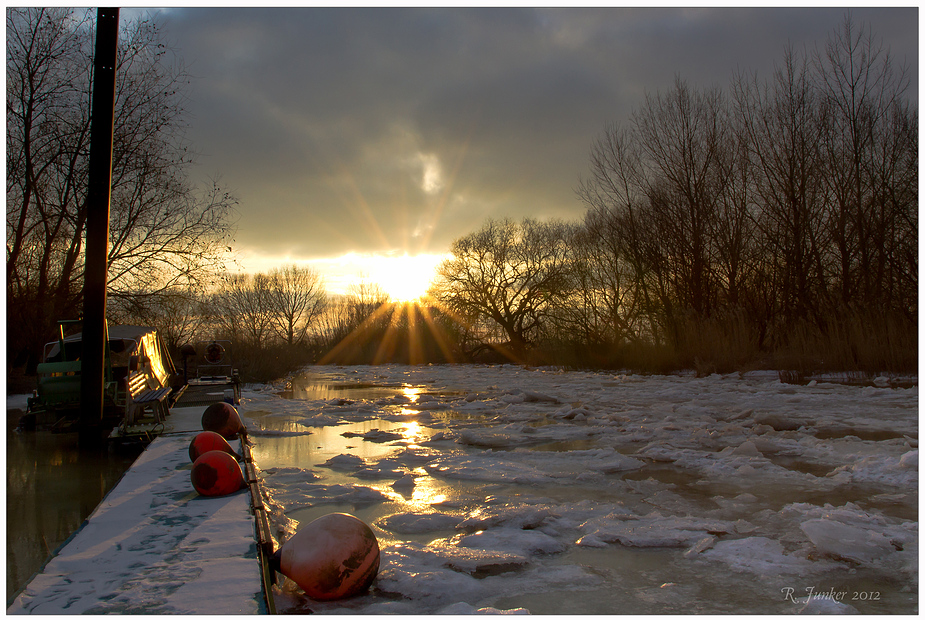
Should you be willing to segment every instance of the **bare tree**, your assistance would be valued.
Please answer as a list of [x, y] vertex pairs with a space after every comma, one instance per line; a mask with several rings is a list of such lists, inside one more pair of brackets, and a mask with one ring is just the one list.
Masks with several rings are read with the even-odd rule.
[[633, 124], [647, 172], [644, 190], [648, 199], [650, 218], [659, 235], [662, 249], [661, 262], [669, 266], [670, 281], [675, 296], [681, 305], [702, 316], [709, 316], [716, 304], [717, 284], [714, 268], [716, 261], [713, 233], [716, 224], [718, 207], [726, 182], [723, 166], [727, 142], [731, 137], [724, 115], [724, 100], [719, 90], [695, 91], [678, 78], [673, 89], [667, 93], [647, 96], [644, 106], [633, 115]]
[[305, 340], [307, 332], [324, 309], [327, 297], [319, 273], [311, 268], [288, 265], [271, 271], [269, 275], [269, 300], [273, 321], [273, 326], [279, 336], [289, 345], [299, 344]]
[[273, 321], [270, 300], [270, 278], [264, 274], [231, 274], [224, 279], [216, 292], [212, 294], [207, 307], [219, 329], [233, 341], [243, 343], [258, 348], [265, 346], [273, 332]]
[[345, 294], [330, 297], [318, 319], [318, 332], [324, 347], [331, 349], [361, 328], [368, 329], [384, 328], [390, 321], [391, 313], [387, 311], [390, 306], [390, 298], [379, 285], [370, 281], [366, 276], [361, 274], [360, 279], [348, 286]]
[[867, 331], [888, 333], [891, 317], [906, 327], [917, 315], [917, 113], [904, 96], [910, 80], [864, 29], [855, 28], [850, 16], [816, 56], [802, 56], [789, 48], [768, 82], [741, 75], [733, 81], [730, 100], [714, 89], [698, 93], [678, 79], [670, 92], [649, 96], [625, 126], [610, 126], [591, 148], [591, 174], [579, 186], [579, 195], [588, 205], [583, 243], [577, 249], [585, 254], [575, 303], [590, 344], [610, 326], [628, 328], [630, 317], [645, 317], [653, 341], [679, 345], [701, 325], [734, 325], [748, 348], [765, 350], [788, 345], [797, 327], [827, 338], [860, 317]]
[[560, 222], [543, 222], [527, 219], [518, 224], [509, 219], [490, 220], [478, 231], [454, 241], [451, 247], [452, 257], [443, 262], [438, 269], [434, 295], [440, 303], [471, 323], [485, 321], [501, 330], [515, 358], [522, 359], [544, 324], [557, 300], [568, 295], [573, 266], [567, 242], [569, 226]]
[[[77, 316], [82, 303], [83, 245], [87, 212], [86, 205], [94, 31], [90, 13], [61, 8], [26, 8], [7, 11], [7, 270], [8, 320], [16, 336], [7, 341], [11, 351], [36, 350], [58, 318]], [[117, 298], [194, 285], [213, 275], [222, 258], [234, 199], [216, 185], [200, 191], [187, 178], [190, 151], [183, 137], [183, 93], [189, 77], [164, 44], [154, 22], [139, 19], [125, 25], [120, 35], [117, 73], [109, 260], [109, 290]]]
[[615, 212], [598, 204], [587, 211], [579, 233], [570, 244], [575, 257], [574, 290], [568, 301], [566, 316], [572, 315], [585, 342], [592, 345], [609, 345], [643, 338], [649, 334], [643, 303], [644, 295], [638, 285], [637, 275], [628, 256], [620, 219]]
[[817, 97], [812, 86], [806, 62], [799, 59], [792, 49], [787, 49], [781, 66], [775, 71], [772, 82], [765, 90], [755, 81], [738, 80], [734, 89], [740, 128], [747, 145], [748, 157], [755, 166], [754, 191], [761, 207], [755, 218], [763, 245], [761, 255], [764, 265], [758, 266], [774, 293], [765, 298], [770, 305], [769, 314], [790, 324], [795, 320], [820, 321], [825, 290], [821, 268], [824, 222], [824, 194], [821, 190], [822, 175], [817, 146], [821, 136], [822, 124]]
[[185, 290], [174, 289], [156, 294], [144, 296], [140, 295], [116, 298], [109, 307], [109, 317], [123, 324], [134, 324], [139, 323], [156, 327], [171, 352], [176, 352], [183, 345], [205, 337], [203, 332], [207, 322], [202, 310], [205, 298], [199, 288], [191, 287]]
[[[609, 322], [616, 327], [633, 316], [634, 333], [656, 339], [676, 339], [678, 326], [688, 312], [706, 318], [716, 310], [722, 298], [738, 297], [747, 200], [735, 193], [736, 143], [724, 96], [717, 89], [699, 92], [677, 78], [673, 88], [665, 93], [650, 94], [627, 126], [610, 125], [592, 147], [590, 176], [582, 181], [578, 195], [590, 206], [585, 222], [588, 238], [595, 246], [597, 268], [605, 285]], [[648, 329], [637, 322], [640, 316], [648, 317]], [[622, 329], [624, 336], [632, 333], [627, 322]]]
[[859, 302], [871, 308], [894, 307], [897, 294], [909, 300], [913, 281], [917, 284], [917, 274], [907, 270], [900, 256], [908, 255], [913, 236], [908, 226], [911, 213], [917, 211], [917, 167], [909, 167], [917, 154], [917, 120], [914, 109], [903, 97], [910, 84], [908, 68], [895, 65], [895, 60], [867, 28], [856, 26], [849, 13], [821, 51], [814, 56], [815, 78], [826, 120], [819, 144], [825, 171], [826, 192], [830, 202], [829, 229], [834, 245], [840, 304]]

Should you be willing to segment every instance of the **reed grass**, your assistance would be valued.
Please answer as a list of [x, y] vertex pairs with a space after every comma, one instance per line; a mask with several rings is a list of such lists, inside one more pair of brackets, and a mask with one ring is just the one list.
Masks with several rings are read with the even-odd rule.
[[918, 349], [917, 322], [901, 314], [856, 310], [843, 310], [828, 320], [824, 329], [805, 321], [794, 323], [763, 346], [759, 327], [743, 312], [733, 312], [704, 319], [690, 315], [676, 324], [674, 342], [650, 342], [642, 341], [602, 344], [588, 346], [578, 342], [548, 341], [532, 352], [530, 362], [538, 365], [544, 363], [573, 368], [621, 369], [650, 374], [692, 370], [699, 376], [754, 370], [775, 370], [803, 380], [815, 374], [835, 372], [857, 377], [862, 376], [916, 374], [918, 370]]
[[828, 321], [824, 330], [802, 323], [790, 332], [789, 337], [778, 350], [774, 351], [772, 362], [775, 367], [797, 370], [806, 375], [822, 372], [837, 372], [874, 374], [883, 373], [893, 374], [918, 373], [918, 327], [915, 321], [897, 313], [880, 313], [868, 310], [845, 309]]

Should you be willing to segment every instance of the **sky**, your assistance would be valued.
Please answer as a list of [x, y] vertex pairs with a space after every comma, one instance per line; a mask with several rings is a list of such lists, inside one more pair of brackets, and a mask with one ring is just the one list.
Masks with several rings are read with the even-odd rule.
[[[189, 141], [198, 154], [195, 175], [219, 181], [239, 199], [236, 244], [239, 269], [256, 273], [287, 262], [312, 266], [324, 276], [329, 292], [339, 292], [362, 276], [399, 297], [424, 289], [436, 262], [448, 251], [451, 242], [497, 217], [579, 220], [586, 209], [575, 193], [581, 177], [588, 172], [590, 147], [608, 125], [625, 123], [647, 94], [668, 90], [678, 76], [694, 88], [727, 87], [736, 71], [756, 72], [760, 80], [768, 79], [789, 44], [798, 50], [819, 48], [846, 17], [846, 8], [696, 8], [680, 6], [672, 8], [269, 8], [171, 8], [154, 11], [165, 39], [193, 76], [186, 103]], [[854, 22], [868, 26], [898, 60], [908, 62], [913, 72], [912, 94], [918, 93], [918, 8], [911, 4], [903, 8], [850, 8]], [[123, 10], [123, 21], [139, 13]]]

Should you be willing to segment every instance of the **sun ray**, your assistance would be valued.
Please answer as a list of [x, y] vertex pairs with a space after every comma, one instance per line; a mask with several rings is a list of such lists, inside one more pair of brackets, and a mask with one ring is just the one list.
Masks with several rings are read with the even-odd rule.
[[443, 190], [433, 209], [430, 214], [427, 224], [423, 227], [421, 247], [427, 247], [434, 229], [436, 231], [437, 224], [442, 215], [455, 187], [455, 181], [460, 171], [465, 160], [475, 127], [474, 121], [470, 126], [468, 133], [460, 148], [459, 153], [450, 172], [447, 176], [442, 186]]
[[320, 365], [331, 363], [345, 353], [349, 346], [359, 343], [363, 343], [361, 339], [368, 330], [373, 327], [376, 321], [380, 319], [394, 309], [394, 304], [385, 303], [381, 305], [375, 310], [358, 326], [333, 347], [330, 351], [325, 354], [319, 362]]
[[419, 307], [425, 324], [431, 333], [435, 342], [447, 360], [453, 361], [456, 356], [446, 339], [443, 331], [439, 329], [431, 313], [431, 306], [422, 304]]
[[396, 324], [400, 319], [401, 309], [404, 304], [393, 304], [391, 308], [391, 312], [388, 325], [380, 342], [373, 360], [373, 364], [377, 364], [389, 361], [397, 348], [397, 344], [399, 333]]
[[466, 320], [428, 294], [413, 302], [388, 302], [381, 305], [319, 360], [318, 364], [337, 363], [355, 363], [359, 362], [377, 364], [399, 361], [403, 363], [418, 364], [438, 360], [448, 363], [461, 362], [460, 351], [452, 343], [446, 323], [469, 326]]
[[360, 221], [363, 228], [371, 238], [375, 238], [384, 247], [389, 247], [390, 243], [381, 227], [362, 190], [360, 185], [344, 164], [340, 164], [341, 178], [346, 179], [350, 194], [342, 193], [341, 199], [346, 209], [356, 214], [356, 219]]

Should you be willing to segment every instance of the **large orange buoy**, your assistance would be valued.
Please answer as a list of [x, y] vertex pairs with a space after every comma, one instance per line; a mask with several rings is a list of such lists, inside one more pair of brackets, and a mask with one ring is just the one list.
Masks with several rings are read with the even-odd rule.
[[231, 404], [224, 402], [218, 402], [208, 406], [204, 412], [201, 421], [203, 430], [212, 431], [217, 433], [227, 440], [236, 438], [239, 433], [246, 433], [246, 428], [241, 419], [237, 411]]
[[191, 479], [193, 486], [198, 493], [205, 496], [223, 496], [239, 491], [247, 486], [242, 470], [235, 458], [229, 453], [218, 450], [214, 450], [201, 455], [194, 461], [191, 472]]
[[278, 553], [279, 570], [302, 588], [309, 597], [318, 600], [334, 600], [360, 593], [368, 589], [378, 572], [380, 559], [378, 542], [370, 527], [354, 516], [342, 513], [332, 513], [318, 518], [298, 530], [296, 534], [284, 543]]
[[196, 435], [196, 436], [191, 442], [189, 449], [190, 460], [195, 462], [198, 457], [205, 453], [215, 450], [227, 452], [236, 458], [236, 460], [241, 460], [241, 458], [221, 435], [212, 431], [204, 431]]

